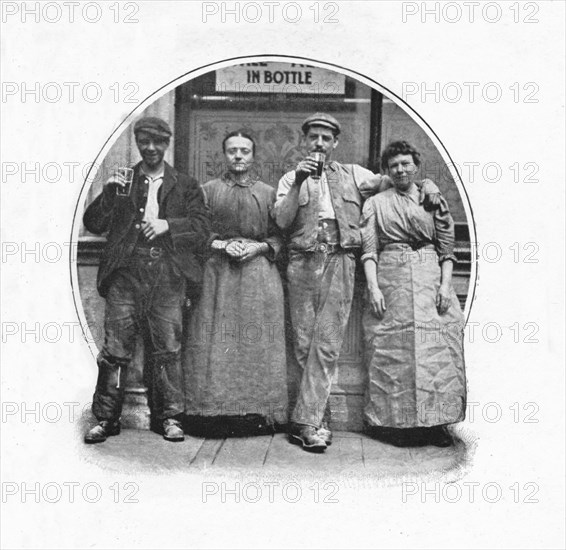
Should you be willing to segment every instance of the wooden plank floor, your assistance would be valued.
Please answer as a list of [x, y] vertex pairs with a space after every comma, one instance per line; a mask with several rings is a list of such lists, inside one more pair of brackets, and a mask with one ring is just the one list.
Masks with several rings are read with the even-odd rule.
[[152, 431], [125, 429], [119, 436], [111, 437], [104, 443], [82, 446], [85, 460], [112, 471], [165, 473], [171, 471], [203, 471], [220, 473], [226, 471], [261, 471], [277, 473], [297, 473], [322, 475], [363, 474], [382, 479], [445, 473], [458, 467], [469, 459], [470, 448], [457, 438], [454, 446], [447, 448], [428, 447], [410, 448], [400, 448], [380, 442], [363, 434], [350, 432], [334, 432], [334, 443], [322, 454], [307, 453], [296, 445], [290, 444], [285, 434], [279, 434], [253, 437], [218, 439], [209, 439], [187, 436], [184, 442], [170, 443]]

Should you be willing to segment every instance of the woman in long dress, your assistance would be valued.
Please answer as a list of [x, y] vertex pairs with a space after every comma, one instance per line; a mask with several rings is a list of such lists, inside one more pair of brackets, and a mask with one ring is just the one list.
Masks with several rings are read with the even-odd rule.
[[446, 426], [464, 419], [466, 403], [466, 384], [463, 351], [464, 318], [451, 282], [454, 257], [454, 224], [444, 197], [436, 210], [428, 211], [418, 202], [418, 190], [414, 183], [420, 162], [420, 154], [404, 140], [389, 144], [382, 154], [382, 166], [392, 178], [393, 187], [368, 199], [364, 205], [362, 227], [363, 251], [362, 259], [368, 287], [368, 301], [363, 317], [366, 358], [369, 380], [363, 417], [370, 432], [394, 444], [449, 446], [452, 441]]
[[203, 187], [206, 203], [211, 215], [213, 236], [211, 240], [209, 257], [206, 263], [202, 293], [190, 320], [187, 335], [185, 370], [186, 411], [189, 431], [220, 432], [224, 435], [259, 433], [286, 424], [288, 411], [284, 325], [284, 302], [282, 284], [275, 260], [283, 243], [269, 213], [275, 200], [275, 189], [251, 176], [250, 169], [254, 160], [255, 144], [250, 136], [241, 132], [231, 132], [222, 142], [228, 171], [220, 178], [207, 182]]

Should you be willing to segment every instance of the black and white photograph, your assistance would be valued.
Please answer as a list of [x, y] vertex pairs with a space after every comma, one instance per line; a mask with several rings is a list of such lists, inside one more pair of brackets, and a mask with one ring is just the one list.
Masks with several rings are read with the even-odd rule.
[[553, 2], [279, 2], [2, 2], [2, 430], [2, 546], [9, 548], [382, 548], [561, 548], [564, 544], [564, 144], [564, 4]]
[[[381, 92], [337, 72], [300, 63], [249, 62], [213, 71], [181, 84], [154, 101], [122, 134], [99, 166], [88, 193], [78, 241], [77, 274], [81, 306], [97, 348], [98, 375], [92, 410], [97, 422], [85, 435], [85, 443], [101, 443], [124, 428], [153, 428], [168, 441], [183, 441], [185, 430], [201, 437], [162, 455], [181, 461], [174, 467], [221, 465], [301, 468], [320, 466], [285, 446], [285, 433], [306, 452], [323, 453], [333, 442], [334, 467], [376, 471], [372, 459], [388, 453], [396, 476], [415, 469], [456, 468], [467, 456], [466, 444], [456, 444], [448, 427], [465, 418], [466, 388], [463, 351], [464, 315], [472, 268], [468, 208], [439, 150], [415, 120]], [[377, 281], [377, 254], [390, 255], [391, 272], [383, 265], [386, 299]], [[409, 447], [424, 447], [418, 460], [410, 460]], [[381, 205], [376, 196], [388, 190], [390, 205]], [[354, 434], [370, 432], [381, 446]], [[164, 160], [174, 140], [172, 161], [179, 171]], [[95, 453], [120, 444], [116, 438]], [[257, 435], [261, 439], [224, 439]], [[136, 333], [142, 350], [136, 355]], [[440, 455], [435, 447], [452, 448]], [[321, 457], [323, 470], [332, 465]], [[151, 192], [154, 178], [159, 190]]]

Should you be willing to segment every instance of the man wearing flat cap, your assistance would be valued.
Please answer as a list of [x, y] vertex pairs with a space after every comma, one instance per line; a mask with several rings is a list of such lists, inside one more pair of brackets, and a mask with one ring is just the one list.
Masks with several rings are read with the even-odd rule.
[[99, 423], [85, 434], [85, 443], [97, 443], [119, 433], [127, 370], [132, 360], [138, 331], [142, 331], [150, 357], [145, 356], [152, 372], [151, 391], [152, 411], [160, 422], [164, 439], [171, 441], [184, 440], [181, 418], [184, 406], [180, 356], [184, 299], [198, 291], [203, 276], [199, 256], [209, 236], [209, 221], [201, 189], [196, 181], [178, 172], [163, 160], [170, 142], [171, 132], [167, 122], [155, 117], [144, 117], [134, 124], [135, 141], [142, 159], [133, 169], [133, 180], [129, 192], [125, 193], [127, 183], [122, 174], [117, 173], [108, 180], [101, 193], [86, 209], [83, 220], [86, 228], [95, 235], [107, 232], [107, 241], [98, 272], [97, 285], [99, 293], [106, 299], [105, 320], [105, 341], [97, 360], [99, 372], [92, 408]]
[[[356, 260], [355, 254], [361, 248], [361, 235], [359, 227], [363, 199], [391, 187], [391, 181], [357, 165], [344, 165], [332, 160], [333, 151], [337, 147], [341, 126], [333, 116], [323, 113], [316, 113], [306, 118], [302, 126], [303, 136], [308, 156], [299, 162], [296, 169], [285, 174], [279, 182], [273, 215], [278, 226], [287, 232], [289, 253], [288, 276], [290, 309], [296, 359], [303, 372], [296, 404], [292, 414], [289, 434], [291, 442], [299, 444], [307, 451], [323, 452], [332, 441], [332, 434], [328, 426], [330, 415], [328, 401], [353, 298]], [[427, 192], [432, 203], [438, 202], [438, 188], [426, 179], [421, 192], [421, 201]], [[325, 164], [320, 178], [314, 178], [317, 168], [316, 152], [325, 154]]]

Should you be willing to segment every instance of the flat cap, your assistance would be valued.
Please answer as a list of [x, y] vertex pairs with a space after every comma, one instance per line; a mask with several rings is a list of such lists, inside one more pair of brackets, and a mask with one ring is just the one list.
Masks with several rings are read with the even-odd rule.
[[332, 116], [324, 113], [316, 113], [311, 115], [305, 119], [302, 125], [303, 134], [307, 132], [309, 127], [313, 125], [321, 126], [326, 127], [332, 129], [335, 135], [339, 134], [341, 130], [341, 126], [339, 122]]
[[163, 120], [157, 117], [145, 117], [136, 121], [133, 131], [136, 135], [139, 131], [143, 131], [156, 136], [164, 138], [169, 138], [172, 134], [169, 125]]

